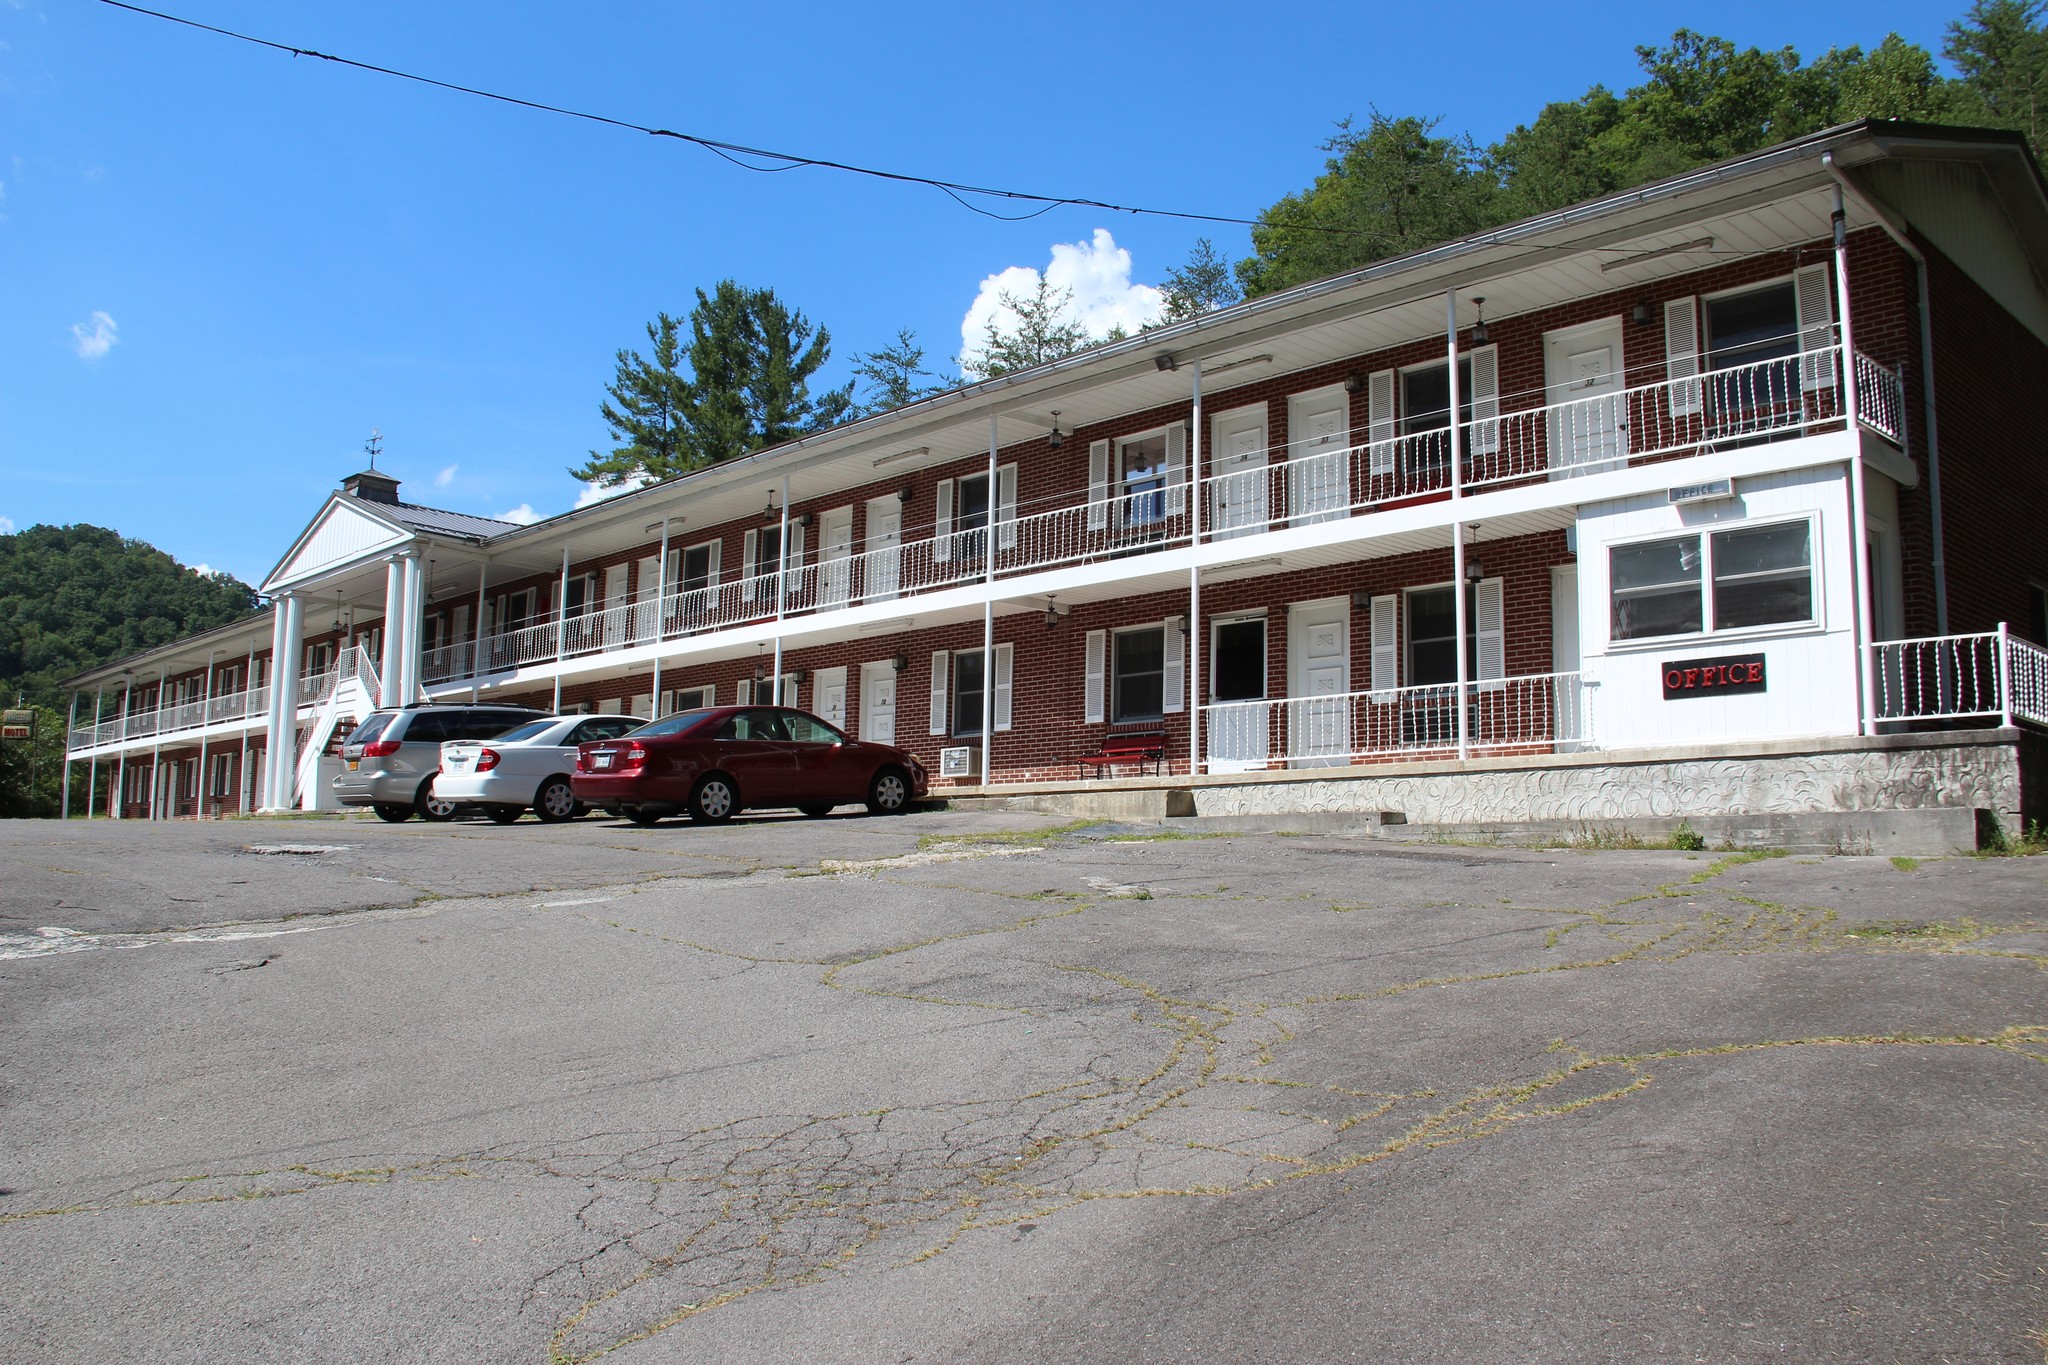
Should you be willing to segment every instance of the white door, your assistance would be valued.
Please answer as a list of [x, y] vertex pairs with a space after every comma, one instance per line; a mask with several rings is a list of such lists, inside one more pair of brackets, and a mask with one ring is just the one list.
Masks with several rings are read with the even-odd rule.
[[864, 741], [892, 745], [895, 740], [895, 721], [897, 676], [893, 661], [863, 663], [861, 675], [861, 714], [858, 738]]
[[1297, 525], [1340, 517], [1349, 504], [1349, 397], [1341, 385], [1326, 389], [1294, 396], [1289, 401], [1289, 455], [1287, 469], [1289, 515]]
[[1271, 708], [1267, 703], [1267, 654], [1266, 619], [1263, 613], [1253, 616], [1219, 619], [1211, 622], [1209, 687], [1210, 705], [1205, 725], [1208, 772], [1236, 772], [1265, 769], [1270, 752]]
[[658, 608], [656, 600], [660, 587], [660, 556], [656, 555], [642, 558], [637, 565], [637, 606], [634, 612], [633, 638], [636, 642], [655, 639], [658, 633]]
[[831, 510], [820, 515], [820, 606], [845, 606], [851, 598], [853, 540], [853, 510], [850, 506]]
[[1266, 529], [1268, 518], [1266, 416], [1265, 405], [1255, 405], [1220, 414], [1212, 420], [1210, 529], [1213, 537], [1224, 538]]
[[604, 609], [603, 638], [607, 647], [614, 647], [624, 643], [627, 634], [629, 597], [628, 588], [628, 566], [621, 564], [608, 567], [604, 575]]
[[1293, 766], [1324, 766], [1341, 762], [1350, 749], [1349, 736], [1349, 602], [1343, 597], [1293, 605], [1289, 608], [1289, 684], [1287, 712], [1287, 750]]
[[1628, 431], [1622, 356], [1622, 322], [1618, 318], [1549, 333], [1545, 335], [1546, 404], [1552, 408], [1547, 428], [1550, 473], [1553, 478], [1569, 477], [1627, 456]]
[[895, 598], [900, 590], [900, 553], [902, 506], [900, 499], [893, 495], [871, 500], [867, 505], [867, 529], [863, 593], [863, 600], [870, 601]]
[[847, 729], [847, 694], [848, 670], [844, 665], [817, 670], [814, 685], [814, 703], [816, 714], [843, 731]]

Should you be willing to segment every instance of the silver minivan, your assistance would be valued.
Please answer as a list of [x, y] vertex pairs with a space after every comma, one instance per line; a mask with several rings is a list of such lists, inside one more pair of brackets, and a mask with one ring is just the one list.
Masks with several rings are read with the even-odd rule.
[[331, 786], [341, 806], [371, 806], [384, 821], [401, 822], [416, 814], [429, 821], [452, 819], [459, 807], [433, 796], [433, 779], [439, 769], [441, 744], [449, 740], [488, 739], [546, 713], [525, 706], [460, 704], [372, 712], [347, 735], [341, 751], [344, 767]]

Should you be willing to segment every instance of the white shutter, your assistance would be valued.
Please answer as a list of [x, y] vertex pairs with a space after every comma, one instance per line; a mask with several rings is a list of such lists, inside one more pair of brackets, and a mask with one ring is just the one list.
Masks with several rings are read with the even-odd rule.
[[933, 548], [934, 562], [949, 562], [952, 556], [951, 533], [953, 516], [954, 482], [951, 478], [938, 482], [936, 493], [936, 506]]
[[994, 711], [994, 729], [998, 731], [1010, 731], [1013, 721], [1013, 644], [1000, 643], [995, 646]]
[[753, 704], [753, 681], [749, 678], [743, 678], [736, 683], [735, 694], [735, 704], [743, 706]]
[[948, 705], [948, 651], [940, 650], [931, 655], [930, 702], [930, 716], [929, 733], [933, 735], [944, 735], [948, 733], [947, 715]]
[[997, 518], [999, 523], [998, 548], [1005, 550], [1015, 549], [1017, 544], [1017, 467], [1014, 463], [1000, 466], [998, 470], [997, 487], [998, 493]]
[[1833, 388], [1835, 384], [1836, 359], [1831, 350], [1834, 345], [1833, 313], [1834, 293], [1827, 264], [1800, 267], [1795, 274], [1795, 291], [1800, 351], [1804, 354], [1800, 365], [1802, 388], [1808, 391]]
[[[1503, 579], [1497, 577], [1484, 579], [1477, 586], [1475, 620], [1477, 680], [1481, 682], [1505, 678]], [[1496, 682], [1489, 690], [1498, 690], [1503, 684]]]
[[1105, 699], [1106, 631], [1094, 630], [1086, 634], [1084, 703], [1084, 720], [1088, 723], [1100, 723], [1104, 719]]
[[1185, 423], [1174, 423], [1166, 431], [1166, 510], [1168, 515], [1181, 515], [1185, 509], [1185, 487], [1187, 480], [1187, 432]]
[[1471, 399], [1473, 418], [1469, 433], [1471, 453], [1483, 455], [1496, 454], [1499, 449], [1499, 422], [1498, 354], [1496, 346], [1489, 345], [1474, 349], [1470, 354], [1472, 385]]
[[755, 577], [761, 571], [757, 561], [758, 531], [749, 528], [744, 534], [743, 545], [743, 576], [750, 579]]
[[1091, 441], [1089, 452], [1089, 505], [1087, 525], [1090, 531], [1104, 530], [1108, 524], [1108, 506], [1110, 443], [1106, 440]]
[[[1702, 387], [1695, 377], [1700, 371], [1696, 298], [1687, 296], [1667, 301], [1665, 305], [1665, 355], [1670, 411], [1674, 416], [1700, 413], [1702, 407]], [[1553, 463], [1559, 462], [1554, 452]]]
[[1164, 647], [1163, 652], [1162, 713], [1180, 713], [1186, 710], [1185, 649], [1185, 637], [1180, 618], [1168, 618], [1163, 627]]
[[1398, 598], [1394, 595], [1373, 596], [1370, 605], [1370, 660], [1372, 700], [1376, 702], [1390, 702], [1398, 685]]
[[806, 528], [792, 523], [788, 529], [788, 540], [784, 560], [786, 567], [784, 590], [786, 600], [796, 601], [803, 598], [808, 580], [803, 568]]
[[722, 544], [722, 539], [710, 542], [708, 557], [708, 586], [715, 586], [720, 582], [719, 576]]
[[783, 679], [783, 697], [780, 704], [793, 709], [800, 709], [800, 685], [794, 677], [786, 675]]
[[1395, 417], [1394, 408], [1395, 372], [1389, 369], [1375, 372], [1368, 379], [1368, 439], [1370, 446], [1368, 473], [1372, 476], [1392, 475], [1395, 468]]

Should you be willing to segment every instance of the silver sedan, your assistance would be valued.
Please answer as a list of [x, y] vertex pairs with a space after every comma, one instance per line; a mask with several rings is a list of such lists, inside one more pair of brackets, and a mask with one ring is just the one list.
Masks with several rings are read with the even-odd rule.
[[433, 780], [433, 797], [460, 806], [480, 809], [496, 822], [510, 824], [530, 807], [543, 822], [567, 821], [584, 812], [571, 791], [570, 780], [580, 743], [615, 738], [646, 724], [642, 718], [614, 715], [570, 715], [536, 719], [488, 740], [449, 741], [441, 745], [440, 769]]

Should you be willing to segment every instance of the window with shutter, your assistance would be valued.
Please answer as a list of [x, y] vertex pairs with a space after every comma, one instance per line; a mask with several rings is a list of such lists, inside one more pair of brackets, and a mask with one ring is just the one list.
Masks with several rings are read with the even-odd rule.
[[948, 651], [940, 650], [931, 655], [930, 706], [929, 733], [933, 735], [947, 735], [948, 665]]
[[1108, 525], [1110, 443], [1106, 440], [1091, 441], [1089, 452], [1089, 494], [1088, 529], [1092, 531], [1105, 530]]
[[1185, 710], [1186, 695], [1184, 631], [1179, 618], [1170, 618], [1163, 627], [1163, 656], [1161, 714], [1179, 713]]
[[1802, 353], [1801, 380], [1803, 389], [1810, 391], [1832, 388], [1835, 383], [1836, 359], [1831, 350], [1835, 341], [1833, 322], [1834, 293], [1828, 266], [1821, 264], [1799, 268], [1795, 273], [1795, 287], [1799, 346]]
[[1397, 596], [1389, 594], [1372, 598], [1370, 606], [1370, 636], [1371, 684], [1376, 702], [1390, 701], [1399, 684], [1398, 671], [1399, 646]]
[[935, 562], [949, 562], [952, 557], [952, 535], [954, 484], [952, 478], [939, 481], [936, 490], [936, 505], [933, 546], [933, 558]]
[[1474, 678], [1491, 684], [1485, 690], [1497, 690], [1505, 685], [1498, 681], [1506, 677], [1504, 634], [1504, 581], [1500, 578], [1487, 578], [1478, 584], [1475, 595], [1473, 613], [1476, 640]]
[[1470, 359], [1472, 425], [1469, 430], [1469, 453], [1475, 455], [1492, 455], [1499, 451], [1499, 421], [1498, 351], [1496, 346], [1477, 347], [1471, 352]]
[[1005, 550], [1015, 549], [1017, 543], [1017, 466], [1013, 464], [1000, 466], [998, 473], [998, 548]]
[[1101, 629], [1087, 632], [1085, 651], [1084, 720], [1089, 723], [1103, 722], [1105, 710], [1105, 688], [1107, 633]]
[[1674, 416], [1697, 414], [1702, 410], [1702, 388], [1696, 378], [1700, 370], [1696, 299], [1687, 297], [1667, 301], [1665, 305], [1665, 357], [1670, 411]]
[[1166, 431], [1166, 455], [1165, 459], [1167, 492], [1165, 509], [1168, 515], [1180, 515], [1185, 509], [1185, 486], [1187, 479], [1187, 436], [1185, 423], [1174, 423]]
[[996, 731], [1009, 731], [1013, 726], [1013, 644], [1002, 643], [995, 646], [995, 668], [994, 727]]
[[1371, 444], [1368, 473], [1373, 476], [1391, 476], [1395, 468], [1395, 415], [1394, 411], [1395, 371], [1389, 369], [1374, 372], [1368, 379], [1368, 439]]

